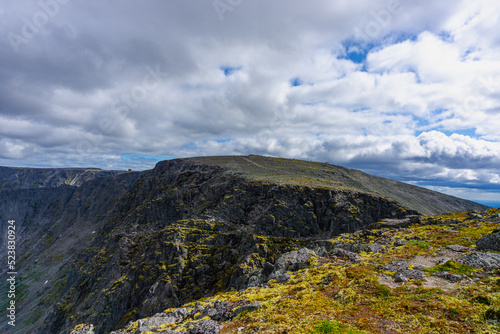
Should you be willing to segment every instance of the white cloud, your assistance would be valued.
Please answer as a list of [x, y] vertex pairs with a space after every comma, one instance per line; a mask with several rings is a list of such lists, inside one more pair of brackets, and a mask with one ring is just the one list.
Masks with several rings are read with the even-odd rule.
[[[210, 1], [191, 3], [176, 1], [144, 4], [126, 0], [118, 7], [111, 3], [69, 2], [46, 26], [15, 53], [6, 39], [0, 51], [0, 129], [1, 163], [11, 165], [93, 165], [116, 168], [133, 164], [134, 169], [152, 167], [151, 159], [126, 160], [121, 154], [130, 153], [172, 157], [199, 155], [258, 153], [335, 162], [410, 181], [429, 180], [481, 187], [498, 185], [500, 109], [500, 38], [492, 32], [499, 30], [500, 5], [493, 1], [399, 1], [398, 11], [390, 8], [398, 2], [362, 0], [355, 5], [349, 1], [246, 1], [225, 14], [222, 22]], [[0, 25], [3, 31], [21, 33], [23, 17], [30, 17], [41, 8], [36, 4], [9, 3]], [[356, 29], [378, 28], [378, 32], [369, 36], [369, 43], [355, 38]], [[357, 63], [348, 60], [352, 53], [369, 52], [365, 62]], [[148, 68], [158, 69], [161, 74], [156, 81], [145, 79], [149, 74]], [[221, 69], [224, 65], [239, 69], [227, 77]], [[301, 83], [292, 88], [294, 78]]]

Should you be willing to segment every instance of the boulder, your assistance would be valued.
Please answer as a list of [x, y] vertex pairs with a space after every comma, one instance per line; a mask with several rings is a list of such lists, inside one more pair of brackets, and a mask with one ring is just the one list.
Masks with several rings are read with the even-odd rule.
[[268, 280], [276, 280], [277, 283], [282, 283], [286, 282], [290, 279], [291, 275], [290, 274], [283, 270], [276, 270], [269, 276]]
[[426, 276], [424, 272], [418, 270], [406, 269], [401, 269], [396, 272], [394, 279], [395, 282], [406, 282], [412, 280], [418, 280], [423, 278]]
[[316, 257], [316, 254], [311, 250], [307, 248], [301, 248], [301, 249], [284, 254], [278, 258], [274, 266], [276, 270], [292, 271], [296, 271], [308, 268], [313, 257]]
[[403, 219], [384, 219], [380, 222], [378, 223], [379, 227], [392, 228], [402, 228], [410, 226], [412, 224], [416, 224], [421, 222], [421, 217], [417, 215], [413, 215], [409, 216], [405, 216], [407, 217]]
[[349, 260], [354, 261], [360, 258], [360, 255], [356, 254], [358, 253], [351, 252], [341, 248], [335, 248], [332, 253], [337, 257]]
[[70, 334], [94, 334], [93, 328], [95, 327], [91, 324], [84, 324], [76, 327]]
[[450, 250], [456, 252], [465, 252], [473, 250], [470, 248], [458, 245], [449, 245], [445, 247], [446, 250]]
[[409, 267], [408, 263], [404, 260], [396, 260], [398, 261], [393, 261], [390, 263], [385, 265], [379, 266], [380, 271], [381, 270], [393, 272], [406, 269], [409, 269]]
[[476, 249], [481, 250], [485, 250], [500, 251], [500, 231], [498, 230], [493, 233], [483, 236], [481, 239], [476, 242]]
[[382, 253], [385, 252], [385, 249], [381, 244], [377, 243], [373, 243], [368, 245], [369, 252], [377, 253], [382, 252]]
[[220, 330], [221, 326], [218, 322], [211, 320], [201, 320], [201, 321], [193, 323], [193, 327], [186, 331], [185, 333], [188, 334], [220, 334]]
[[444, 271], [446, 272], [439, 272], [431, 274], [431, 276], [439, 277], [447, 280], [453, 282], [457, 282], [463, 279], [463, 277], [459, 275], [454, 274]]
[[468, 266], [479, 269], [500, 269], [500, 254], [492, 253], [479, 253], [475, 253], [469, 254], [457, 259], [457, 262], [468, 265]]
[[406, 245], [409, 242], [405, 240], [397, 240], [393, 243], [395, 244], [393, 245], [397, 247]]

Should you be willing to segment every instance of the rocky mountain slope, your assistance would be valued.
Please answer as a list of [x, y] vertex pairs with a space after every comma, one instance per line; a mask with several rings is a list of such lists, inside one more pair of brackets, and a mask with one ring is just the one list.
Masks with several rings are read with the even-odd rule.
[[[282, 254], [271, 271], [287, 270], [286, 276], [273, 277], [267, 282], [245, 290], [224, 292], [186, 304], [179, 308], [172, 308], [132, 323], [110, 334], [153, 333], [177, 334], [282, 333], [311, 334], [436, 333], [500, 333], [500, 209], [477, 213], [461, 213], [426, 218], [405, 228], [380, 227], [343, 235], [330, 241]], [[95, 324], [81, 324], [71, 334], [90, 334]]]
[[[36, 182], [38, 172], [24, 171], [25, 182], [12, 182], [12, 173], [0, 194], [0, 224], [3, 231], [7, 230], [7, 220], [15, 220], [17, 231], [17, 269], [20, 279], [17, 287], [18, 325], [13, 329], [2, 323], [1, 330], [17, 333], [67, 333], [78, 323], [100, 324], [95, 333], [107, 333], [130, 322], [185, 303], [231, 289], [240, 290], [265, 283], [270, 279], [286, 279], [286, 269], [277, 267], [280, 257], [286, 253], [302, 247], [315, 245], [340, 234], [353, 232], [386, 218], [400, 218], [421, 213], [486, 209], [481, 205], [415, 187], [332, 165], [291, 160], [249, 156], [182, 159], [161, 162], [152, 170], [139, 173], [113, 173], [81, 183], [61, 172], [45, 174], [50, 180], [41, 178]], [[6, 238], [4, 234], [0, 250], [2, 257], [6, 259]], [[5, 317], [5, 305], [1, 305], [1, 316]], [[1, 279], [5, 278], [7, 270], [3, 266]]]
[[5, 167], [0, 167], [0, 190], [28, 189], [57, 187], [63, 185], [79, 186], [86, 182], [100, 177], [113, 176], [123, 173], [122, 171], [107, 171], [95, 168], [27, 168]]

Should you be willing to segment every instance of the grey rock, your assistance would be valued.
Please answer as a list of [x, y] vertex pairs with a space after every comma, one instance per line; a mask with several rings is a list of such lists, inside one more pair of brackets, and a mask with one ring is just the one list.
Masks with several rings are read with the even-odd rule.
[[394, 272], [392, 271], [397, 271], [402, 270], [409, 269], [409, 267], [408, 263], [404, 260], [396, 260], [398, 261], [393, 261], [390, 263], [385, 265], [379, 266], [380, 271], [381, 270], [388, 271]]
[[377, 253], [382, 252], [380, 253], [385, 252], [385, 249], [381, 244], [377, 243], [373, 243], [368, 245], [369, 252]]
[[278, 270], [274, 272], [269, 276], [269, 280], [273, 280], [273, 279], [277, 281], [277, 283], [284, 283], [288, 281], [290, 279], [291, 275], [285, 271], [283, 270]]
[[217, 322], [212, 320], [201, 320], [201, 321], [194, 323], [193, 324], [193, 328], [190, 329], [184, 333], [188, 334], [220, 334], [220, 329], [221, 325]]
[[450, 250], [456, 252], [465, 252], [473, 250], [470, 248], [458, 245], [449, 245], [445, 247], [445, 249]]
[[404, 240], [398, 240], [394, 242], [394, 246], [398, 246], [397, 247], [406, 245], [407, 243], [408, 245], [408, 241]]
[[378, 223], [380, 227], [389, 228], [402, 228], [410, 226], [412, 223], [412, 221], [410, 219], [407, 218], [403, 219], [385, 219]]
[[349, 260], [354, 261], [360, 258], [361, 257], [359, 254], [352, 252], [346, 250], [341, 248], [335, 248], [332, 253], [337, 257]]
[[492, 253], [472, 253], [474, 254], [469, 254], [462, 257], [457, 260], [457, 262], [468, 265], [471, 267], [479, 269], [500, 269], [500, 254]]
[[301, 249], [284, 254], [278, 258], [275, 264], [275, 268], [278, 270], [291, 271], [296, 271], [308, 268], [311, 257], [316, 256], [316, 254], [311, 250], [307, 248], [301, 248]]
[[394, 279], [395, 282], [398, 283], [404, 283], [409, 281], [409, 279], [405, 276], [400, 273], [396, 273]]
[[81, 328], [76, 330], [71, 331], [71, 333], [69, 334], [94, 334], [93, 328], [95, 327], [92, 324], [88, 325], [89, 324], [85, 325]]
[[476, 242], [476, 249], [481, 250], [485, 250], [500, 251], [500, 231], [496, 231], [496, 232], [483, 236], [481, 239]]
[[179, 308], [167, 314], [163, 313], [156, 314], [155, 316], [151, 317], [146, 320], [138, 320], [138, 327], [134, 334], [138, 334], [143, 333], [149, 331], [153, 327], [158, 327], [165, 324], [171, 324], [180, 323], [184, 321], [188, 317], [189, 313], [186, 308]]
[[447, 272], [439, 272], [431, 274], [431, 276], [434, 276], [442, 278], [448, 280], [448, 281], [457, 282], [463, 279], [463, 277], [459, 275], [454, 274]]
[[401, 269], [396, 272], [395, 277], [395, 282], [406, 282], [410, 280], [416, 280], [424, 278], [426, 276], [424, 272], [418, 270], [406, 269]]
[[326, 247], [318, 247], [314, 249], [315, 254], [316, 254], [321, 257], [324, 257], [329, 256], [329, 252], [324, 248]]

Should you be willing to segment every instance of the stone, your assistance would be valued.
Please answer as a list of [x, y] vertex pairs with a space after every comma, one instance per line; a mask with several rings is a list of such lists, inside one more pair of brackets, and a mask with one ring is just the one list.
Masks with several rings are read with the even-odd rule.
[[398, 240], [394, 242], [394, 246], [396, 246], [397, 247], [406, 245], [409, 242], [405, 240]]
[[395, 279], [394, 277], [395, 282], [406, 282], [412, 280], [418, 280], [423, 278], [426, 276], [424, 272], [418, 270], [406, 269], [401, 269], [396, 272], [395, 277]]
[[492, 253], [473, 253], [464, 256], [458, 259], [457, 258], [457, 262], [468, 265], [471, 267], [479, 269], [500, 269], [500, 254]]
[[479, 240], [476, 243], [476, 249], [481, 250], [485, 250], [500, 251], [500, 231], [495, 231], [495, 232], [484, 236]]
[[354, 261], [360, 258], [360, 255], [353, 252], [348, 251], [341, 248], [335, 248], [332, 253], [336, 256], [340, 258], [341, 258]]
[[454, 274], [444, 271], [446, 272], [439, 272], [431, 274], [431, 276], [439, 277], [447, 280], [453, 282], [457, 282], [463, 279], [463, 277], [459, 275]]
[[408, 263], [404, 260], [396, 260], [398, 261], [393, 261], [390, 263], [385, 265], [379, 266], [380, 271], [381, 270], [393, 272], [406, 269], [409, 269], [409, 267]]
[[380, 227], [391, 228], [401, 228], [410, 226], [412, 224], [410, 219], [385, 219], [378, 223]]
[[445, 247], [445, 249], [450, 250], [456, 252], [465, 252], [473, 250], [470, 248], [458, 245], [449, 245]]
[[380, 244], [378, 243], [374, 243], [369, 245], [368, 246], [369, 252], [376, 253], [382, 252], [381, 253], [385, 252], [385, 248]]
[[286, 253], [279, 257], [275, 264], [275, 268], [279, 270], [290, 271], [296, 271], [308, 268], [311, 258], [317, 255], [311, 250], [307, 248], [302, 248], [298, 250]]
[[193, 324], [193, 328], [189, 329], [186, 333], [187, 334], [220, 334], [220, 330], [221, 326], [218, 322], [211, 320], [201, 320], [201, 321], [194, 323]]
[[285, 271], [283, 270], [278, 270], [274, 272], [269, 276], [269, 280], [276, 280], [277, 283], [284, 283], [288, 281], [290, 279], [291, 275]]
[[77, 327], [79, 327], [77, 330], [76, 328], [69, 334], [94, 334], [93, 328], [95, 327], [91, 324], [84, 324]]

